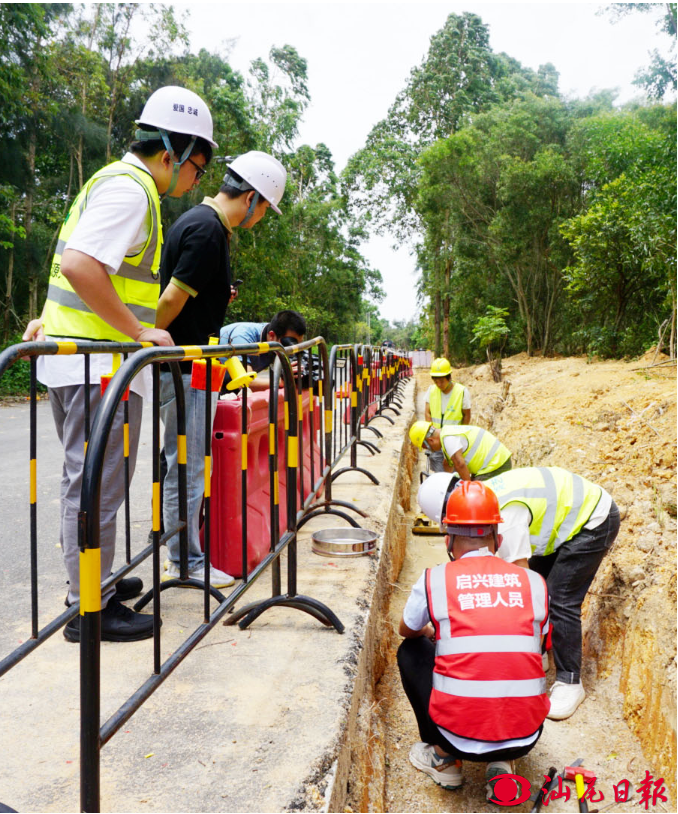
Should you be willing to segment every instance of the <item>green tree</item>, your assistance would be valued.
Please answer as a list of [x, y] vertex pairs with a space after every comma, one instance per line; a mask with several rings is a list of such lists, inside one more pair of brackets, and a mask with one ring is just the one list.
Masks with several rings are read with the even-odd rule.
[[509, 312], [507, 308], [500, 308], [492, 306], [488, 306], [484, 315], [477, 320], [473, 329], [473, 341], [478, 343], [479, 347], [485, 349], [488, 363], [492, 373], [494, 381], [501, 381], [501, 361], [503, 349], [510, 330], [506, 323]]
[[[47, 271], [60, 225], [81, 183], [110, 157], [120, 156], [134, 135], [134, 122], [151, 92], [166, 84], [187, 86], [204, 97], [212, 112], [215, 138], [222, 154], [235, 155], [251, 149], [263, 149], [278, 155], [290, 170], [282, 217], [270, 215], [254, 233], [237, 229], [233, 241], [234, 271], [246, 281], [228, 319], [267, 319], [279, 308], [299, 308], [307, 317], [311, 333], [323, 333], [331, 341], [345, 341], [383, 295], [379, 271], [370, 267], [359, 251], [366, 234], [359, 223], [350, 222], [330, 151], [324, 145], [292, 147], [309, 100], [306, 62], [291, 45], [273, 48], [267, 58], [256, 60], [247, 78], [232, 69], [225, 56], [207, 52], [189, 53], [183, 25], [168, 5], [100, 4], [74, 8], [65, 4], [0, 5], [3, 39], [0, 45], [0, 89], [5, 93], [0, 140], [6, 160], [0, 170], [0, 294], [5, 303], [4, 338], [24, 324], [27, 316], [35, 316], [47, 284]], [[182, 211], [219, 188], [225, 168], [217, 155], [198, 191], [182, 200], [163, 202], [163, 222], [167, 228]]]
[[676, 187], [675, 106], [612, 113], [585, 120], [573, 132], [572, 141], [582, 159], [587, 198], [585, 211], [563, 224], [561, 230], [574, 249], [574, 262], [567, 268], [568, 290], [580, 309], [582, 319], [577, 334], [587, 350], [605, 355], [630, 355], [641, 352], [656, 338], [658, 326], [667, 318], [671, 321], [670, 349], [673, 356], [675, 339], [676, 283], [675, 245], [676, 241]]
[[676, 91], [677, 79], [676, 57], [677, 15], [678, 3], [614, 3], [606, 7], [605, 11], [614, 22], [631, 13], [657, 13], [658, 9], [664, 13], [658, 21], [658, 27], [662, 32], [670, 37], [670, 53], [668, 57], [662, 55], [656, 48], [649, 53], [651, 59], [650, 64], [637, 72], [633, 83], [644, 89], [650, 99], [662, 100], [668, 91]]
[[422, 276], [421, 297], [431, 300], [434, 316], [436, 352], [450, 354], [452, 280], [455, 274], [454, 245], [460, 238], [455, 221], [445, 203], [421, 205], [424, 165], [419, 159], [435, 143], [463, 130], [479, 114], [495, 105], [528, 93], [549, 97], [557, 95], [558, 73], [551, 64], [543, 66], [536, 72], [523, 68], [518, 61], [504, 54], [494, 54], [489, 47], [489, 29], [476, 14], [449, 15], [443, 28], [432, 37], [428, 53], [420, 65], [413, 69], [403, 90], [398, 94], [385, 119], [374, 127], [364, 148], [351, 158], [343, 176], [351, 217], [362, 219], [366, 227], [377, 232], [388, 231], [400, 243], [414, 244]]
[[307, 63], [290, 44], [279, 48], [272, 48], [269, 55], [271, 66], [262, 59], [253, 60], [251, 68], [250, 92], [253, 118], [256, 123], [257, 139], [261, 149], [265, 150], [290, 148], [298, 132], [299, 124], [310, 98], [307, 86]]
[[[21, 6], [1, 5], [4, 44], [0, 53], [0, 87], [7, 90], [7, 104], [3, 106], [3, 126], [0, 141], [6, 159], [0, 172], [0, 183], [6, 191], [5, 199], [9, 202], [11, 227], [16, 236], [20, 226], [22, 239], [11, 241], [4, 259], [6, 309], [16, 314], [13, 304], [15, 294], [13, 269], [16, 264], [22, 267], [21, 281], [27, 290], [29, 315], [36, 316], [38, 307], [39, 259], [45, 243], [41, 220], [41, 207], [49, 211], [55, 207], [42, 185], [45, 164], [58, 168], [62, 157], [61, 147], [55, 140], [54, 125], [59, 113], [59, 82], [53, 47], [54, 31], [59, 31], [61, 18], [71, 9], [65, 4], [27, 4]], [[10, 327], [5, 318], [5, 336]]]
[[[579, 185], [564, 151], [570, 116], [566, 106], [557, 99], [537, 97], [529, 92], [520, 100], [496, 106], [474, 118], [473, 123], [444, 140], [437, 141], [421, 157], [422, 174], [417, 205], [428, 230], [433, 250], [428, 252], [438, 276], [435, 284], [442, 290], [444, 309], [451, 308], [454, 289], [469, 284], [469, 277], [480, 273], [488, 286], [501, 289], [497, 275], [506, 279], [517, 310], [519, 329], [529, 353], [539, 349], [548, 351], [553, 343], [554, 319], [562, 289], [561, 261], [567, 248], [557, 227], [579, 207]], [[461, 321], [464, 315], [452, 309], [448, 324], [443, 314], [443, 326]], [[474, 313], [484, 312], [486, 301], [481, 300]], [[445, 350], [450, 352], [450, 335], [445, 335]]]

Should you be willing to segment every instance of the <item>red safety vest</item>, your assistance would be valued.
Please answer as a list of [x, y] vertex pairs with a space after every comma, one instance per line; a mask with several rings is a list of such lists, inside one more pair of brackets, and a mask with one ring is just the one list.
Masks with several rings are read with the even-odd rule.
[[550, 709], [541, 657], [541, 635], [545, 633], [548, 616], [548, 602], [545, 582], [539, 574], [489, 555], [468, 557], [426, 570], [426, 588], [429, 611], [436, 634], [436, 655], [429, 709], [431, 719], [439, 726], [460, 737], [488, 742], [529, 737], [539, 729]]

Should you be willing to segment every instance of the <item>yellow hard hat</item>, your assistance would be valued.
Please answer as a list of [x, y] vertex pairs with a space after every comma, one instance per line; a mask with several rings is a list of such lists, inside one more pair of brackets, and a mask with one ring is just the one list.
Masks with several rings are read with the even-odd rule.
[[450, 363], [446, 358], [441, 357], [434, 360], [431, 366], [430, 373], [431, 377], [439, 377], [451, 375], [452, 369]]
[[419, 448], [422, 448], [425, 439], [432, 425], [432, 422], [422, 421], [417, 421], [412, 424], [409, 431], [409, 437], [412, 443]]

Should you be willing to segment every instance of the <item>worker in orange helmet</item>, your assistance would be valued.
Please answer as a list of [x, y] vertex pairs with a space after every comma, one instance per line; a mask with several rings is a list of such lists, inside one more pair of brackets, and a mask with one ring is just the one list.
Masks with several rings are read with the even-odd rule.
[[[422, 742], [414, 744], [409, 755], [412, 764], [442, 786], [451, 790], [462, 785], [462, 761], [486, 762], [487, 799], [496, 802], [495, 785], [501, 775], [515, 774], [513, 761], [527, 754], [539, 739], [549, 707], [541, 655], [543, 638], [549, 630], [547, 588], [542, 576], [495, 556], [502, 540], [496, 529], [501, 520], [497, 498], [483, 482], [463, 480], [449, 496], [443, 521], [449, 562], [425, 570], [414, 586], [403, 611], [399, 632], [405, 638], [398, 651], [398, 662], [403, 686], [415, 714]], [[518, 781], [512, 781], [516, 788], [515, 801], [521, 791]]]

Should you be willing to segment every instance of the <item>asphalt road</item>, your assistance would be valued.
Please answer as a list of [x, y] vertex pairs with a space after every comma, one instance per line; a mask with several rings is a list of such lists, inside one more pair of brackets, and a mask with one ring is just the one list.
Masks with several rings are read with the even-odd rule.
[[[0, 405], [0, 465], [3, 487], [0, 503], [0, 549], [2, 556], [0, 576], [0, 659], [30, 635], [30, 596], [29, 407], [27, 403]], [[59, 541], [59, 498], [61, 471], [63, 462], [62, 448], [56, 434], [48, 400], [40, 400], [37, 405], [37, 499], [39, 622], [40, 627], [62, 611], [67, 588]], [[145, 410], [136, 472], [130, 492], [130, 505], [133, 554], [145, 544], [151, 524], [151, 412], [148, 404]], [[118, 540], [115, 567], [122, 565], [124, 557], [124, 523], [119, 519], [118, 526]]]

